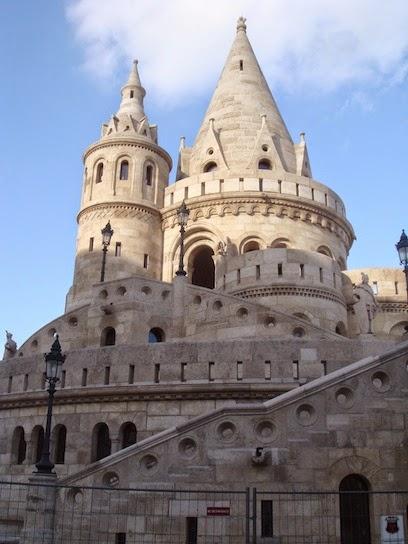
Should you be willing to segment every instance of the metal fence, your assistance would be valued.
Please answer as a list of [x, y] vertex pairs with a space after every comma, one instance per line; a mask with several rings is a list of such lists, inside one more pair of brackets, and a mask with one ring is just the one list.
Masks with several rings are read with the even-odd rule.
[[0, 544], [240, 544], [408, 544], [407, 523], [408, 492], [274, 492], [254, 489], [235, 490], [203, 489], [177, 489], [162, 487], [120, 489], [114, 486], [115, 481], [105, 487], [79, 487], [25, 483], [0, 482]]

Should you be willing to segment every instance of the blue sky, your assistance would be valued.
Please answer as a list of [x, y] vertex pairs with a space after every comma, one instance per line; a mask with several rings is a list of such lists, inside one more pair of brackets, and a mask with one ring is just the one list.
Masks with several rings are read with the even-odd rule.
[[[5, 328], [13, 332], [19, 344], [48, 321], [63, 313], [65, 295], [72, 281], [76, 230], [76, 215], [79, 205], [82, 174], [81, 156], [85, 148], [99, 137], [100, 126], [118, 108], [121, 85], [126, 78], [132, 57], [138, 58], [141, 77], [147, 90], [145, 105], [151, 122], [158, 123], [160, 144], [172, 154], [174, 161], [180, 135], [192, 143], [234, 36], [236, 18], [243, 13], [248, 19], [248, 33], [291, 134], [296, 141], [300, 132], [305, 130], [314, 177], [337, 191], [346, 203], [347, 214], [358, 236], [348, 260], [348, 268], [375, 266], [399, 266], [394, 245], [403, 227], [408, 228], [407, 203], [406, 143], [408, 132], [407, 38], [408, 4], [394, 0], [386, 4], [362, 0], [331, 2], [313, 1], [298, 22], [289, 3], [300, 7], [299, 0], [277, 0], [272, 14], [269, 1], [227, 0], [220, 10], [208, 9], [215, 0], [204, 2], [141, 0], [82, 0], [67, 2], [21, 0], [0, 3], [1, 120], [0, 175], [3, 196], [1, 209], [2, 241], [0, 336]], [[123, 9], [120, 18], [112, 11], [119, 3]], [[297, 25], [295, 35], [290, 25]]]

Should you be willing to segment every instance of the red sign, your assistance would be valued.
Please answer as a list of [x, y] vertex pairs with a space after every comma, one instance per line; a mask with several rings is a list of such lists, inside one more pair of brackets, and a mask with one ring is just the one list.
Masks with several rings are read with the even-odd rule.
[[230, 516], [230, 508], [228, 507], [207, 507], [207, 516]]

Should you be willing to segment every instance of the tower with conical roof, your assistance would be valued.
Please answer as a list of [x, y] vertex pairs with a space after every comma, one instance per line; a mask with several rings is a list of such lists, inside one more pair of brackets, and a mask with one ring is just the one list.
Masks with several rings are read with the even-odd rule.
[[88, 303], [92, 285], [100, 281], [102, 253], [102, 228], [110, 221], [114, 232], [107, 254], [105, 281], [115, 280], [137, 274], [160, 279], [162, 267], [162, 239], [160, 211], [164, 203], [164, 193], [171, 167], [171, 157], [157, 144], [157, 126], [150, 124], [144, 110], [143, 102], [146, 92], [141, 84], [136, 61], [134, 61], [128, 80], [121, 90], [121, 102], [118, 110], [102, 128], [101, 138], [84, 152], [84, 173], [81, 206], [78, 216], [78, 232], [74, 281], [67, 298], [67, 310]]
[[256, 298], [261, 303], [289, 306], [289, 311], [305, 315], [301, 309], [306, 298], [315, 298], [316, 305], [331, 299], [336, 309], [327, 310], [326, 315], [333, 314], [333, 319], [324, 326], [334, 327], [333, 323], [346, 321], [346, 304], [341, 291], [341, 270], [345, 269], [347, 256], [354, 238], [353, 229], [347, 220], [341, 198], [328, 187], [313, 179], [304, 132], [300, 136], [300, 143], [294, 143], [277, 106], [248, 39], [245, 19], [240, 17], [237, 24], [236, 35], [219, 80], [193, 145], [188, 148], [183, 137], [180, 144], [176, 183], [167, 187], [163, 217], [164, 243], [163, 280], [170, 281], [178, 264], [179, 242], [176, 215], [177, 207], [185, 200], [191, 212], [185, 240], [185, 260], [190, 282], [209, 288], [213, 288], [246, 298]]

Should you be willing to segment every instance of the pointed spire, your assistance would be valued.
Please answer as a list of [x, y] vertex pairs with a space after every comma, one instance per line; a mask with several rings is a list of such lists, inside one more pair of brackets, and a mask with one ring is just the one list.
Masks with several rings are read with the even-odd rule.
[[121, 103], [117, 115], [119, 118], [122, 113], [131, 114], [136, 121], [139, 121], [146, 116], [144, 111], [143, 100], [146, 92], [141, 83], [137, 65], [138, 65], [138, 61], [134, 59], [127, 83], [123, 86], [121, 91], [122, 95]]
[[[277, 151], [281, 157], [281, 163], [288, 172], [296, 172], [296, 161], [293, 143], [256, 58], [246, 32], [246, 21], [243, 16], [237, 20], [236, 35], [221, 75], [193, 147], [189, 171], [191, 176], [202, 172], [203, 166], [208, 159], [207, 154], [209, 146], [209, 133], [211, 129], [218, 135], [221, 150], [230, 171], [238, 172], [247, 167], [255, 153], [254, 146], [261, 129], [266, 130], [276, 142]], [[210, 119], [214, 119], [211, 126]]]

